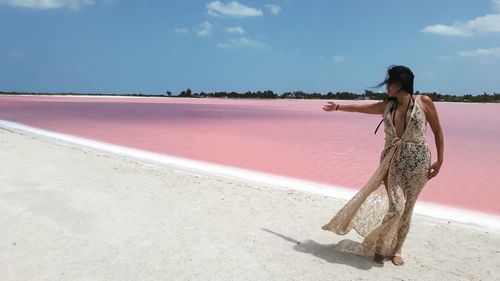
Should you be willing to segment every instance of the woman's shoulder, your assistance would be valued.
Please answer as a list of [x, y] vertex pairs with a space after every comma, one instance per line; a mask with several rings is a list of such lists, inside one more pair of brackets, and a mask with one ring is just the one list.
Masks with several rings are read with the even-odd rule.
[[427, 109], [433, 103], [432, 99], [429, 96], [421, 94], [417, 96], [420, 99], [421, 103], [420, 103], [422, 108], [425, 113], [427, 113]]
[[381, 108], [383, 108], [383, 112], [381, 112], [381, 116], [384, 117], [388, 110], [392, 101], [391, 99], [385, 99], [377, 103], [380, 104]]
[[431, 103], [432, 101], [432, 100], [429, 96], [422, 94], [417, 95], [419, 96], [421, 100], [425, 103]]

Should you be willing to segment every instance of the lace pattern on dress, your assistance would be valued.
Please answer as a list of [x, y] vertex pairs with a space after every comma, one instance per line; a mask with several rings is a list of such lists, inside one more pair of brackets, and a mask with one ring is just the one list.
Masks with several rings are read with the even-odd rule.
[[[322, 229], [341, 235], [347, 234], [351, 229], [355, 229], [364, 238], [363, 243], [366, 254], [372, 254], [377, 253], [389, 257], [400, 253], [409, 228], [414, 206], [420, 192], [427, 182], [427, 169], [430, 165], [431, 155], [426, 138], [426, 130], [427, 120], [420, 103], [421, 95], [417, 95], [407, 127], [400, 138], [396, 136], [396, 130], [389, 110], [393, 105], [394, 101], [389, 102], [384, 111], [385, 146], [380, 156], [380, 164], [368, 181], [356, 195], [346, 203]], [[387, 186], [383, 182], [387, 174]]]

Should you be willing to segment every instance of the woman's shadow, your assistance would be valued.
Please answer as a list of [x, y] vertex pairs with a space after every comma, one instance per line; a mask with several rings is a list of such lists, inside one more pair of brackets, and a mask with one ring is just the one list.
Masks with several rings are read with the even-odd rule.
[[373, 267], [380, 267], [384, 265], [375, 263], [372, 256], [368, 256], [364, 252], [362, 244], [345, 238], [336, 244], [320, 244], [312, 240], [306, 240], [302, 242], [278, 233], [272, 231], [268, 229], [262, 228], [262, 230], [269, 232], [290, 242], [294, 243], [293, 249], [297, 251], [310, 254], [323, 259], [328, 262], [332, 263], [345, 264], [360, 269], [368, 270]]

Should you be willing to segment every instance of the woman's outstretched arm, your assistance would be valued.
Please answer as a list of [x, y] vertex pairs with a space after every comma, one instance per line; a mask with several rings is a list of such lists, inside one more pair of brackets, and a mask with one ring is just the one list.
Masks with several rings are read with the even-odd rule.
[[385, 107], [386, 107], [387, 103], [387, 101], [382, 101], [382, 102], [363, 104], [341, 104], [334, 102], [328, 102], [328, 104], [323, 107], [323, 110], [328, 111], [335, 111], [338, 104], [338, 111], [354, 112], [370, 114], [378, 114], [383, 115]]
[[429, 171], [429, 179], [430, 179], [437, 175], [444, 160], [443, 158], [444, 152], [444, 134], [442, 128], [440, 124], [439, 117], [437, 111], [431, 98], [427, 96], [422, 95], [421, 99], [425, 107], [426, 115], [427, 119], [432, 130], [434, 135], [437, 152], [437, 161], [430, 166]]

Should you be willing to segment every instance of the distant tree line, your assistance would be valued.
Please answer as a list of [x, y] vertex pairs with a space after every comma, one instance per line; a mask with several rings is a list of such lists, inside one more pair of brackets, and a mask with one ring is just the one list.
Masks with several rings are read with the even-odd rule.
[[[315, 92], [311, 93], [306, 93], [302, 91], [286, 92], [278, 94], [270, 90], [253, 92], [248, 91], [244, 93], [230, 92], [217, 92], [207, 93], [203, 92], [197, 93], [193, 93], [189, 88], [180, 92], [176, 97], [206, 98], [210, 97], [221, 98], [251, 98], [274, 99], [325, 99], [348, 100], [383, 100], [387, 93], [376, 93], [372, 91], [366, 90], [363, 94], [359, 94], [350, 92], [329, 92], [325, 94]], [[435, 92], [422, 92], [416, 91], [415, 94], [421, 94], [429, 96], [434, 101], [461, 102], [480, 102], [484, 103], [489, 102], [500, 102], [500, 93], [494, 93], [490, 94], [484, 93], [481, 95], [473, 95], [469, 94], [461, 96], [444, 94], [440, 94]], [[167, 91], [166, 95], [170, 97], [172, 96], [171, 92]]]
[[[140, 93], [134, 94], [121, 94], [117, 95], [113, 94], [93, 93], [45, 93], [23, 92], [0, 92], [0, 95], [80, 95], [103, 96], [133, 96], [156, 97], [160, 96], [169, 97], [207, 98], [234, 98], [243, 99], [247, 98], [258, 99], [323, 99], [327, 100], [331, 99], [342, 100], [383, 100], [387, 93], [377, 93], [367, 90], [363, 94], [359, 94], [350, 92], [328, 92], [324, 94], [316, 92], [308, 93], [301, 91], [285, 92], [281, 94], [276, 93], [271, 90], [253, 92], [249, 91], [243, 93], [222, 91], [214, 92], [205, 92], [193, 93], [189, 88], [182, 91], [177, 95], [173, 95], [171, 91], [166, 91], [164, 95], [154, 94], [144, 94]], [[420, 92], [418, 91], [414, 94], [423, 94], [431, 97], [433, 101], [462, 102], [474, 102], [487, 103], [500, 102], [500, 93], [497, 93], [477, 95], [468, 94], [461, 96], [444, 94], [440, 94], [435, 92]]]

